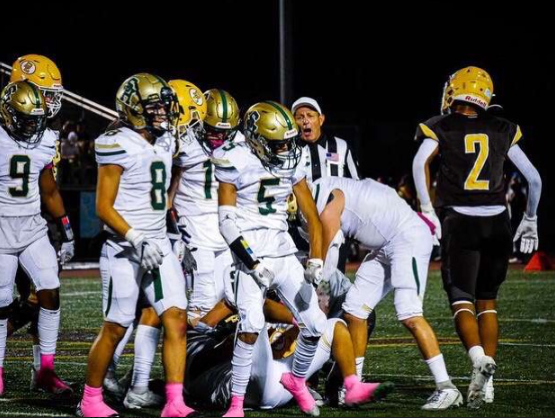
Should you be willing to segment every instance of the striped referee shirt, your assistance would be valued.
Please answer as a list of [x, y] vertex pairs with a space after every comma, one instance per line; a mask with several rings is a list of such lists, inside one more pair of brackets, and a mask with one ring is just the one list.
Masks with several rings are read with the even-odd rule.
[[318, 141], [311, 143], [302, 141], [303, 147], [302, 162], [307, 168], [307, 180], [309, 184], [323, 177], [327, 177], [331, 176], [352, 178], [357, 180], [359, 179], [358, 166], [346, 141], [342, 139], [322, 133], [322, 135]]

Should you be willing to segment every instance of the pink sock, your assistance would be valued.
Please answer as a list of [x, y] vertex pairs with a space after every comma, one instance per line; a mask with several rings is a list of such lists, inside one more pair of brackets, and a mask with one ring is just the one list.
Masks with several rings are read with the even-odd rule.
[[232, 395], [231, 403], [230, 408], [238, 408], [242, 409], [243, 408], [244, 400], [244, 396], [242, 396]]
[[359, 380], [357, 375], [355, 374], [350, 376], [349, 376], [344, 379], [344, 385], [347, 390], [349, 390], [357, 384], [359, 383]]
[[183, 401], [183, 384], [179, 383], [167, 383], [165, 387], [166, 395], [166, 403], [171, 403], [176, 400], [181, 401]]
[[41, 369], [46, 369], [53, 370], [54, 368], [54, 355], [41, 355]]
[[85, 384], [83, 397], [83, 401], [86, 402], [94, 402], [100, 400], [98, 399], [102, 400], [102, 391], [103, 393], [102, 387], [97, 388], [91, 387]]

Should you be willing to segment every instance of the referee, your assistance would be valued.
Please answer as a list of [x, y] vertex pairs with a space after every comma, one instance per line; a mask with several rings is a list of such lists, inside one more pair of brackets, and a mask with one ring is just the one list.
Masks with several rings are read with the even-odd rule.
[[[320, 106], [315, 99], [308, 97], [301, 97], [292, 104], [292, 111], [295, 119], [301, 130], [301, 143], [303, 150], [301, 163], [311, 168], [307, 170], [307, 181], [311, 184], [322, 177], [332, 176], [359, 179], [358, 168], [352, 152], [345, 140], [328, 134], [322, 130], [325, 118]], [[341, 248], [338, 268], [344, 273], [349, 247], [347, 242]]]

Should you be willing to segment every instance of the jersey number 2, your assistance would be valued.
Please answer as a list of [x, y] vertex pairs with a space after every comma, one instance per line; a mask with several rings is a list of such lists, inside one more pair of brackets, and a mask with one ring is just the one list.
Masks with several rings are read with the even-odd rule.
[[151, 179], [152, 183], [151, 196], [151, 202], [153, 210], [166, 210], [166, 183], [167, 175], [165, 166], [163, 162], [159, 161], [152, 163], [151, 168]]
[[[484, 134], [471, 134], [465, 136], [465, 154], [478, 154], [477, 158], [465, 182], [464, 186], [465, 190], [489, 190], [489, 180], [480, 180], [478, 179], [483, 169], [489, 155], [489, 137]], [[477, 146], [479, 146], [479, 150], [477, 150]]]
[[10, 176], [14, 179], [21, 179], [23, 184], [19, 187], [9, 188], [9, 192], [12, 197], [20, 198], [28, 196], [29, 190], [29, 179], [30, 173], [31, 161], [29, 157], [25, 155], [16, 155], [11, 158], [10, 165]]

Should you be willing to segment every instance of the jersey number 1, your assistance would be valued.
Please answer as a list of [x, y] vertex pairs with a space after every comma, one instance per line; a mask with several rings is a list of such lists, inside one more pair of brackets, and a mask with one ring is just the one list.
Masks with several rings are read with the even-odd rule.
[[159, 161], [152, 163], [151, 168], [151, 180], [152, 184], [151, 195], [151, 202], [153, 210], [166, 210], [166, 183], [167, 175], [165, 166], [163, 162]]
[[10, 176], [14, 179], [21, 179], [23, 184], [19, 187], [9, 188], [9, 192], [12, 197], [20, 198], [28, 196], [29, 190], [29, 179], [30, 173], [31, 161], [29, 157], [25, 155], [16, 155], [11, 158], [10, 165]]
[[[478, 179], [483, 169], [489, 155], [489, 137], [484, 134], [471, 134], [465, 136], [465, 154], [475, 154], [478, 152], [477, 158], [465, 182], [464, 186], [465, 190], [489, 190], [489, 180], [480, 180]], [[479, 150], [477, 150], [477, 145], [479, 145]]]

